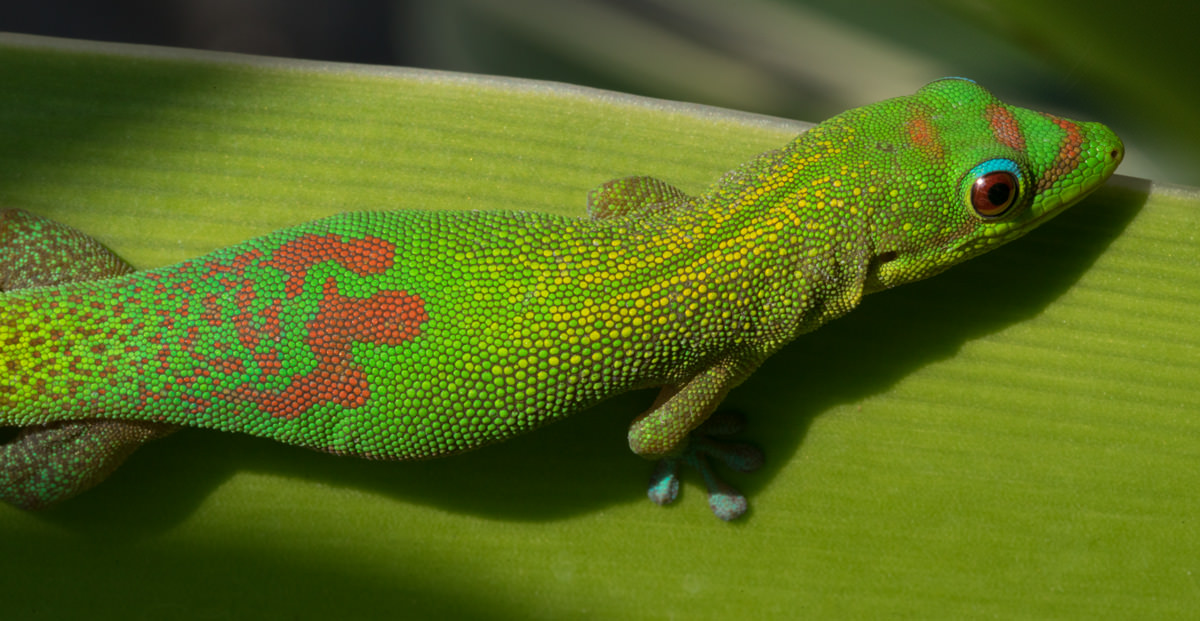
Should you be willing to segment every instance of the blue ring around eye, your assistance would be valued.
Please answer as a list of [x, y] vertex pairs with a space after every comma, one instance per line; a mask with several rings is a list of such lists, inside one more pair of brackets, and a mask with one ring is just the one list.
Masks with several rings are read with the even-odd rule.
[[1021, 170], [1013, 160], [1006, 158], [994, 158], [983, 162], [972, 168], [967, 175], [967, 178], [973, 180], [995, 171], [1006, 171], [1012, 173], [1018, 180], [1023, 182]]
[[[1010, 215], [1026, 201], [1027, 186], [1026, 179], [1020, 167], [1014, 160], [1002, 157], [986, 160], [976, 165], [965, 174], [960, 183], [960, 194], [962, 205], [973, 213], [986, 219], [992, 219]], [[977, 206], [973, 203], [973, 189], [977, 181], [997, 172], [1004, 172], [1010, 174], [1017, 184], [1012, 190], [1015, 194], [1012, 199], [1012, 203], [1003, 210], [993, 216], [986, 214]]]

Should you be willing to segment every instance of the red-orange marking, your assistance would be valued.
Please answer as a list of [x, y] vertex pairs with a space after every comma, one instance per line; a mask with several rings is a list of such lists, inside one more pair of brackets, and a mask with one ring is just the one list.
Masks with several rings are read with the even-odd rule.
[[1042, 190], [1051, 186], [1060, 179], [1075, 170], [1078, 166], [1081, 155], [1084, 138], [1079, 126], [1070, 121], [1047, 114], [1043, 114], [1055, 124], [1064, 130], [1064, 135], [1060, 142], [1059, 151], [1054, 161], [1045, 171], [1037, 184], [1037, 190]]
[[931, 124], [926, 113], [919, 110], [907, 121], [906, 128], [911, 142], [930, 158], [939, 160], [944, 158], [944, 152], [943, 147], [939, 141], [936, 128]]
[[999, 104], [989, 104], [986, 109], [986, 114], [991, 126], [995, 139], [1002, 144], [1019, 151], [1025, 151], [1026, 143], [1015, 118], [1007, 107]]

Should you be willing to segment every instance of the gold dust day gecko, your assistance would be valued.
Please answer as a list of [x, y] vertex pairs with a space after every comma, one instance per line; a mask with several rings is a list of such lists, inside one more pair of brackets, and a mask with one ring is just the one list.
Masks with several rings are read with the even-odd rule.
[[14, 440], [0, 447], [0, 498], [19, 506], [36, 509], [70, 497], [100, 482], [141, 444], [189, 425], [247, 433], [332, 453], [378, 459], [417, 459], [447, 456], [513, 437], [631, 389], [660, 387], [654, 406], [633, 420], [627, 439], [635, 454], [657, 459], [649, 496], [661, 504], [676, 498], [683, 463], [699, 469], [708, 487], [710, 507], [725, 520], [745, 513], [747, 499], [717, 477], [709, 460], [750, 471], [762, 461], [755, 448], [713, 439], [736, 430], [724, 417], [709, 418], [725, 395], [782, 345], [852, 310], [866, 294], [921, 279], [1022, 236], [1099, 187], [1123, 158], [1123, 143], [1107, 128], [1006, 105], [968, 79], [932, 82], [914, 94], [847, 111], [730, 172], [697, 197], [651, 177], [617, 178], [592, 191], [586, 219], [517, 212], [396, 211], [348, 213], [286, 229], [165, 268], [138, 272], [78, 231], [15, 209], [0, 212], [0, 424], [22, 428]]

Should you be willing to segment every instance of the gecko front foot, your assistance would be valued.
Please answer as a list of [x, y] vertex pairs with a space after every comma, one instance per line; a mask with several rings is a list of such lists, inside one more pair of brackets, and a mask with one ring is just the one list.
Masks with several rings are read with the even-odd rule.
[[662, 458], [657, 463], [651, 478], [648, 495], [651, 500], [660, 505], [671, 503], [677, 498], [680, 485], [680, 466], [687, 465], [698, 471], [704, 480], [707, 489], [710, 508], [717, 517], [727, 521], [735, 519], [744, 514], [748, 507], [747, 498], [718, 477], [709, 459], [715, 459], [738, 472], [751, 472], [762, 466], [764, 459], [760, 450], [749, 444], [716, 440], [713, 436], [723, 437], [739, 433], [744, 426], [744, 417], [732, 414], [718, 414], [712, 416], [691, 434], [687, 445], [680, 454]]

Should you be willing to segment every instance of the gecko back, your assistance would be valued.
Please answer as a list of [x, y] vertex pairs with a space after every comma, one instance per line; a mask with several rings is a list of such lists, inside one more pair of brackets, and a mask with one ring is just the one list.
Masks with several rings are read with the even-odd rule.
[[[0, 389], [0, 416], [10, 424], [35, 425], [64, 420], [116, 419], [244, 432], [328, 452], [372, 458], [409, 459], [448, 455], [519, 434], [634, 386], [661, 383], [703, 361], [730, 339], [726, 333], [691, 340], [687, 350], [661, 351], [662, 338], [633, 333], [636, 326], [674, 323], [673, 292], [655, 283], [694, 260], [682, 254], [670, 261], [648, 261], [620, 249], [659, 229], [644, 223], [614, 226], [592, 220], [517, 213], [454, 214], [412, 211], [344, 214], [278, 232], [166, 268], [6, 293], [0, 300], [0, 362], [6, 370]], [[600, 255], [617, 258], [606, 277], [592, 277]], [[636, 285], [653, 285], [658, 293], [638, 297]], [[727, 312], [720, 303], [700, 315]]]
[[[508, 229], [528, 251], [541, 241], [573, 238], [552, 234], [553, 227], [572, 226], [566, 219], [534, 214], [482, 214], [469, 220], [428, 212], [346, 214], [281, 231], [166, 268], [136, 273], [100, 245], [69, 228], [19, 211], [9, 211], [0, 233], [0, 273], [8, 276], [0, 302], [0, 421], [24, 427], [17, 440], [0, 448], [0, 496], [23, 506], [43, 506], [103, 478], [140, 443], [186, 425], [249, 433], [328, 452], [372, 458], [408, 459], [453, 454], [527, 430], [599, 399], [608, 387], [592, 384], [571, 388], [562, 369], [594, 346], [590, 325], [565, 330], [556, 322], [573, 311], [566, 288], [529, 295], [547, 276], [517, 262]], [[543, 266], [567, 274], [576, 258], [559, 261], [554, 250]], [[632, 384], [632, 372], [608, 377], [622, 390]], [[79, 461], [89, 462], [87, 478], [79, 481]], [[513, 386], [513, 376], [523, 379], [519, 392]]]
[[[729, 520], [745, 512], [745, 498], [719, 481], [707, 464], [710, 456], [746, 471], [762, 460], [755, 451], [705, 440], [705, 422], [727, 393], [785, 343], [852, 310], [866, 294], [927, 277], [1019, 237], [1081, 199], [1108, 178], [1121, 160], [1124, 147], [1109, 129], [1008, 106], [971, 81], [944, 79], [907, 96], [848, 111], [742, 166], [696, 198], [648, 176], [613, 180], [590, 195], [589, 219], [526, 213], [402, 211], [346, 214], [291, 228], [167, 268], [135, 273], [72, 231], [33, 217], [0, 222], [0, 311], [0, 423], [25, 427], [17, 441], [0, 447], [0, 497], [24, 506], [41, 506], [78, 492], [100, 479], [139, 443], [186, 425], [249, 433], [319, 450], [371, 458], [410, 459], [449, 455], [525, 432], [634, 387], [661, 387], [659, 398], [628, 429], [633, 452], [660, 460], [649, 495], [663, 504], [675, 497], [681, 463], [701, 469], [715, 514]], [[109, 267], [94, 270], [71, 267], [87, 255]], [[39, 265], [58, 280], [21, 275]]]

